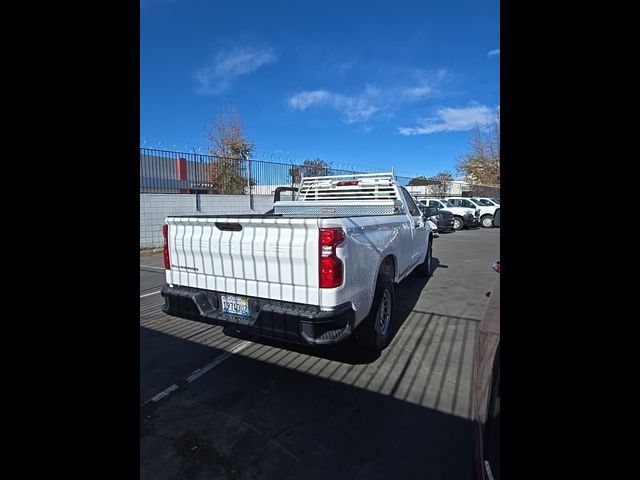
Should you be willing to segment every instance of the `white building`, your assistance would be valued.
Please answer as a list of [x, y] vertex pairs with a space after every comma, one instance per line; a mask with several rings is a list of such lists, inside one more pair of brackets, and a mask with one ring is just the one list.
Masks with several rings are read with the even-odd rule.
[[461, 196], [463, 192], [469, 190], [469, 186], [468, 183], [460, 180], [455, 180], [444, 183], [446, 184], [444, 189], [439, 185], [407, 186], [405, 187], [409, 193], [419, 198], [422, 196], [426, 197], [429, 196]]

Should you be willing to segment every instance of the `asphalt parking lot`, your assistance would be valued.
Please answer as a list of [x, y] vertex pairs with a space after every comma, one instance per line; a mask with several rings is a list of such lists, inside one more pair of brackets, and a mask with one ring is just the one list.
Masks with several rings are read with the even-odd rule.
[[490, 266], [499, 258], [500, 229], [473, 229], [442, 235], [434, 242], [433, 255], [437, 268], [429, 281], [412, 274], [397, 287], [396, 334], [390, 346], [379, 355], [367, 352], [349, 342], [326, 348], [313, 348], [226, 333], [219, 327], [166, 316], [159, 310], [163, 302], [158, 292], [164, 283], [162, 255], [140, 256], [140, 473], [142, 479], [364, 479], [379, 478], [470, 479], [472, 453], [470, 382], [474, 344], [478, 323], [497, 275]]

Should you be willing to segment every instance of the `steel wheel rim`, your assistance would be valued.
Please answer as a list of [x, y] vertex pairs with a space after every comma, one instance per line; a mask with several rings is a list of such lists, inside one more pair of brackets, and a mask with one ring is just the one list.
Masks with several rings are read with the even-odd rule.
[[454, 220], [454, 224], [453, 226], [455, 230], [456, 228], [456, 230], [460, 228], [460, 224], [461, 225], [459, 220], [455, 219]]
[[488, 228], [488, 227], [492, 226], [492, 223], [490, 218], [489, 217], [485, 217], [487, 218], [483, 219], [483, 225]]
[[391, 298], [387, 290], [385, 290], [382, 297], [381, 304], [379, 310], [379, 324], [382, 335], [386, 335], [391, 323]]

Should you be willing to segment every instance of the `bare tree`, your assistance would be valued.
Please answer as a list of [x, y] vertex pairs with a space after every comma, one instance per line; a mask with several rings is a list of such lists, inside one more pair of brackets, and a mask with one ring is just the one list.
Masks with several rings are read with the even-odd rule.
[[[247, 177], [245, 173], [246, 163], [255, 149], [255, 145], [248, 140], [244, 132], [244, 126], [240, 119], [238, 111], [233, 107], [226, 112], [219, 114], [207, 134], [207, 138], [210, 143], [209, 154], [216, 157], [209, 166], [209, 180], [214, 185], [213, 192], [221, 194], [243, 194], [247, 185]], [[255, 185], [255, 181], [251, 180], [250, 184]]]
[[449, 170], [439, 171], [436, 175], [428, 178], [432, 183], [429, 189], [432, 195], [445, 196], [449, 193], [451, 183], [454, 179], [453, 175]]
[[301, 177], [325, 176], [330, 174], [331, 164], [328, 162], [319, 158], [313, 159], [314, 160], [308, 159], [301, 164], [290, 169], [290, 175], [292, 178], [292, 183], [297, 184], [301, 181]]
[[450, 182], [454, 180], [452, 173], [446, 170], [438, 172], [436, 175], [430, 177], [420, 176], [415, 177], [410, 180], [407, 185], [410, 186], [424, 186], [428, 187], [424, 191], [425, 194], [442, 196], [446, 195], [450, 189]]
[[456, 169], [460, 174], [464, 175], [466, 181], [471, 184], [477, 185], [500, 186], [500, 119], [498, 114], [495, 123], [482, 127], [477, 127], [472, 131], [469, 143], [469, 149], [456, 164]]

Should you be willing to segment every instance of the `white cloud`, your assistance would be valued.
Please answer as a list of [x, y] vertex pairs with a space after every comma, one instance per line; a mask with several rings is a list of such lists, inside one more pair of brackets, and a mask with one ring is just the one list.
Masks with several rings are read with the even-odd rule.
[[418, 87], [408, 88], [403, 90], [402, 94], [407, 97], [414, 98], [420, 98], [425, 96], [432, 92], [432, 88], [428, 86], [420, 86]]
[[428, 96], [433, 96], [439, 93], [438, 87], [451, 76], [446, 69], [440, 69], [434, 72], [428, 73], [418, 70], [411, 72], [412, 79], [408, 81], [404, 79], [399, 83], [381, 88], [373, 85], [368, 85], [359, 93], [348, 95], [323, 89], [299, 91], [287, 99], [288, 105], [295, 110], [304, 111], [312, 107], [333, 109], [341, 112], [343, 121], [349, 124], [364, 122], [376, 117], [388, 119], [393, 117], [392, 111], [402, 107], [404, 103], [420, 101]]
[[483, 105], [472, 105], [472, 106], [458, 109], [450, 108], [445, 108], [438, 110], [436, 117], [424, 118], [418, 120], [419, 127], [399, 127], [399, 133], [404, 136], [419, 135], [428, 135], [434, 133], [448, 131], [462, 131], [469, 130], [479, 125], [483, 125], [489, 123], [495, 116], [495, 111], [488, 107]]
[[315, 106], [332, 108], [341, 112], [344, 116], [344, 120], [350, 124], [368, 120], [374, 114], [380, 109], [373, 104], [372, 97], [379, 95], [380, 91], [373, 87], [368, 86], [362, 93], [354, 96], [349, 96], [324, 90], [304, 91], [297, 93], [288, 99], [289, 106], [296, 110], [304, 111], [308, 108]]
[[251, 73], [262, 66], [275, 62], [276, 56], [271, 48], [258, 49], [249, 47], [237, 48], [229, 52], [222, 53], [218, 53], [213, 63], [198, 70], [194, 75], [199, 85], [198, 92], [205, 94], [218, 94], [228, 89], [235, 78]]
[[500, 49], [497, 49], [489, 51], [487, 55], [490, 57], [493, 56], [499, 56], [500, 54]]
[[303, 111], [309, 107], [315, 105], [330, 104], [332, 99], [335, 94], [324, 90], [316, 90], [314, 91], [304, 91], [296, 94], [289, 98], [288, 103], [293, 109]]
[[357, 62], [356, 60], [352, 60], [348, 61], [339, 62], [328, 65], [327, 70], [331, 71], [336, 72], [341, 75], [345, 74], [355, 66]]
[[427, 96], [439, 93], [438, 88], [450, 75], [446, 69], [440, 69], [429, 74], [419, 71], [415, 75], [420, 78], [420, 80], [417, 85], [407, 88], [402, 89], [401, 96], [406, 100], [419, 100]]
[[[361, 92], [350, 95], [324, 90], [304, 90], [293, 95], [287, 100], [289, 106], [295, 110], [304, 111], [312, 107], [318, 107], [331, 108], [342, 113], [345, 123], [354, 123], [365, 122], [380, 112], [399, 107], [402, 103], [419, 101], [438, 92], [434, 87], [440, 84], [447, 75], [447, 71], [442, 69], [429, 76], [419, 71], [419, 80], [412, 85], [392, 85], [384, 88], [380, 88], [372, 85], [367, 85]], [[386, 115], [393, 115], [391, 112]]]

